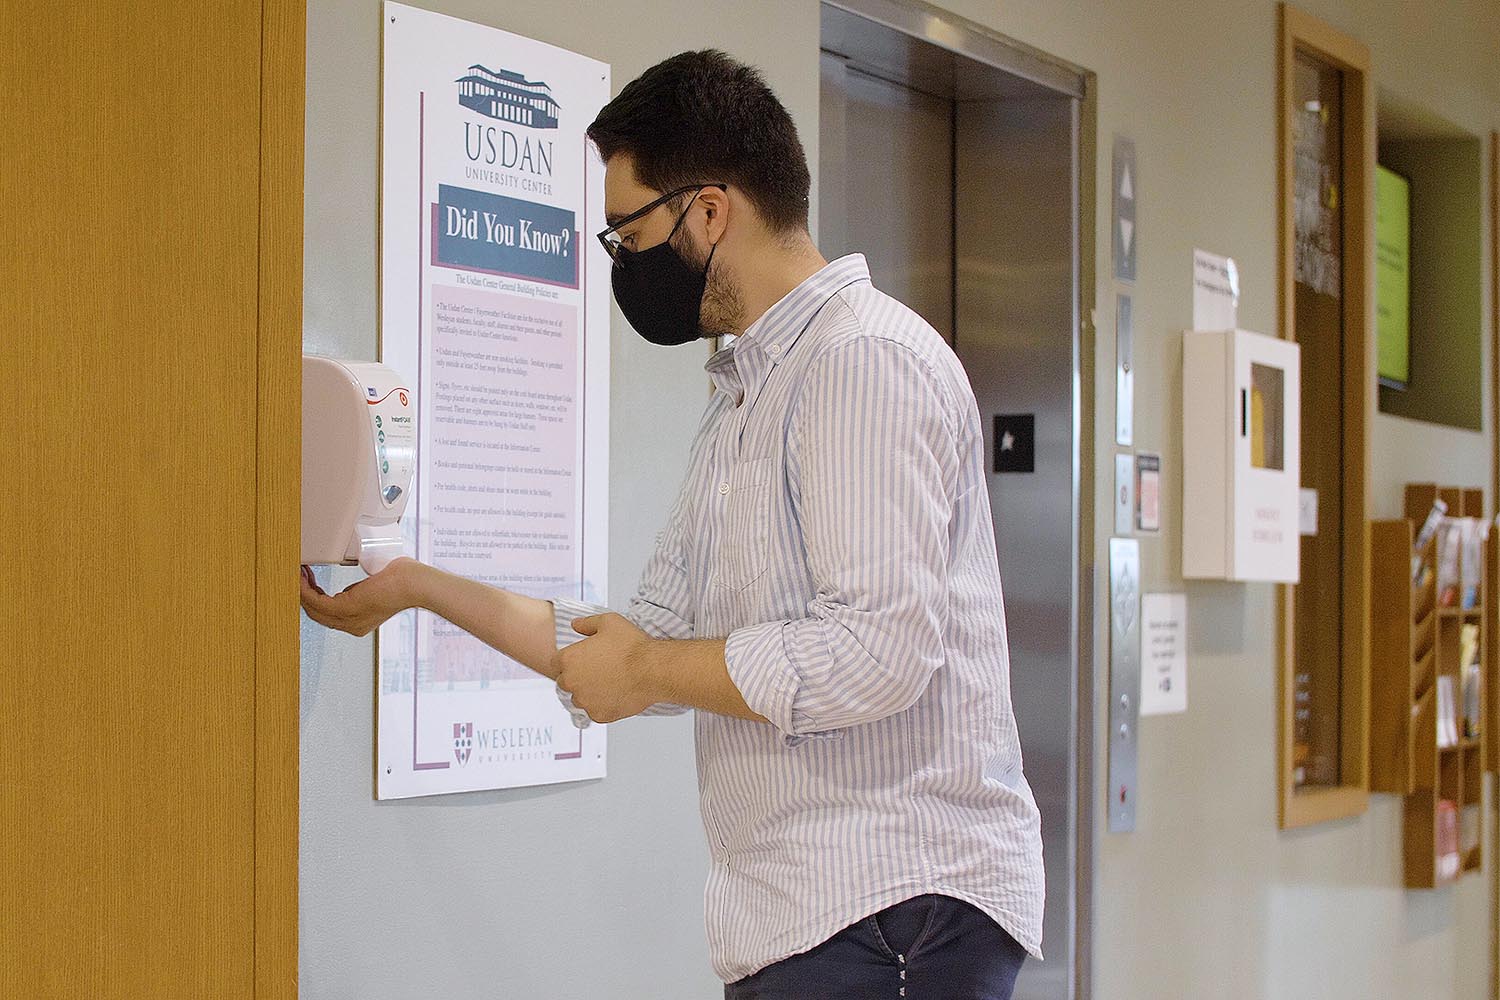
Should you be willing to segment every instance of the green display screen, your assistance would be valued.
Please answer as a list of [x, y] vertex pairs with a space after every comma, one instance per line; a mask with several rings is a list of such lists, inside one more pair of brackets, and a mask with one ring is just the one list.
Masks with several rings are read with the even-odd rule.
[[1376, 321], [1378, 348], [1378, 375], [1382, 384], [1405, 389], [1410, 377], [1410, 276], [1409, 255], [1410, 233], [1410, 183], [1406, 178], [1384, 167], [1376, 166]]

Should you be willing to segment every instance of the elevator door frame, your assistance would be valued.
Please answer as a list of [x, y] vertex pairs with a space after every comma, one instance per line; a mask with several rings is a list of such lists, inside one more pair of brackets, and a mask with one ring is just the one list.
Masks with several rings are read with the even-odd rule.
[[1097, 855], [1094, 706], [1098, 669], [1094, 638], [1095, 516], [1095, 328], [1093, 322], [1096, 291], [1095, 245], [1096, 81], [1094, 74], [963, 18], [915, 0], [822, 0], [822, 6], [835, 8], [1022, 79], [1074, 100], [1073, 310], [1072, 479], [1073, 486], [1071, 655], [1075, 685], [1076, 752], [1072, 762], [1074, 785], [1074, 827], [1071, 843], [1074, 892], [1071, 927], [1073, 955], [1072, 998], [1091, 996], [1093, 893], [1093, 862]]

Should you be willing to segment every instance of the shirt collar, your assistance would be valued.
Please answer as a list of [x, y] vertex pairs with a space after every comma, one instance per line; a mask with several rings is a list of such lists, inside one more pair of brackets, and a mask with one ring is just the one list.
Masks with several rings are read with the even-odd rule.
[[713, 353], [704, 366], [717, 390], [736, 397], [740, 387], [740, 379], [734, 363], [735, 342], [731, 342]]
[[719, 390], [737, 395], [742, 386], [755, 383], [770, 367], [786, 359], [820, 308], [836, 293], [851, 284], [870, 281], [866, 258], [860, 253], [851, 253], [828, 263], [789, 292], [767, 310], [730, 344], [716, 352], [709, 358], [704, 367]]

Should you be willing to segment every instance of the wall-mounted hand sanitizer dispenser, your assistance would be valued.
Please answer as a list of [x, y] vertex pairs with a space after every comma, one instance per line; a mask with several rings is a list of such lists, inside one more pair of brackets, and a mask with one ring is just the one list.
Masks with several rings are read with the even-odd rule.
[[1183, 577], [1243, 581], [1297, 582], [1299, 578], [1300, 392], [1300, 349], [1295, 342], [1241, 330], [1217, 332], [1189, 331], [1184, 335], [1183, 498]]
[[301, 563], [359, 565], [368, 573], [376, 573], [404, 550], [399, 521], [406, 506], [414, 469], [416, 405], [413, 391], [393, 370], [383, 365], [303, 355], [303, 441]]

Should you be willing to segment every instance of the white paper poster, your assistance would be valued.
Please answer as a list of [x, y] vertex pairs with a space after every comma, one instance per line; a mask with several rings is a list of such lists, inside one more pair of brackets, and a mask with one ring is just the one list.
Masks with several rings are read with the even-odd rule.
[[[608, 65], [511, 33], [392, 2], [383, 7], [381, 358], [415, 386], [419, 411], [414, 493], [403, 521], [408, 555], [462, 576], [533, 596], [605, 601], [608, 455], [608, 259], [591, 235], [603, 226], [602, 166], [583, 132], [610, 96]], [[413, 609], [381, 626], [378, 643], [377, 797], [395, 798], [603, 777], [605, 771], [605, 727], [574, 728], [548, 681], [427, 611]]]
[[1187, 707], [1186, 594], [1144, 594], [1142, 600], [1142, 654], [1140, 715], [1152, 715], [1185, 712]]
[[1232, 330], [1237, 328], [1237, 307], [1240, 295], [1238, 269], [1233, 259], [1198, 249], [1193, 250], [1193, 314], [1192, 329], [1206, 331]]
[[1301, 488], [1299, 492], [1299, 536], [1316, 536], [1317, 532], [1318, 496], [1318, 491], [1314, 489]]

